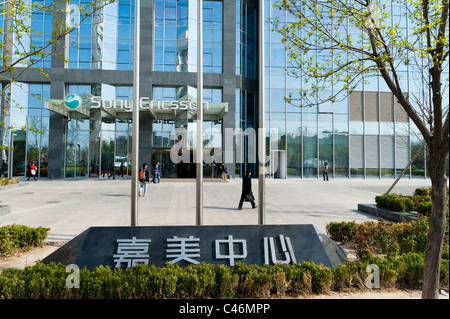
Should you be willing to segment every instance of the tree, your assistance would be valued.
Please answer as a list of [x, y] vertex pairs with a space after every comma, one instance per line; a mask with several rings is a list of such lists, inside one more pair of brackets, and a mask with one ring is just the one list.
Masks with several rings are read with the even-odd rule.
[[[288, 73], [292, 76], [302, 76], [304, 82], [308, 82], [308, 90], [300, 90], [299, 98], [295, 101], [290, 94], [286, 99], [289, 103], [297, 103], [302, 106], [327, 102], [335, 102], [351, 93], [362, 83], [366, 83], [377, 77], [384, 82], [397, 101], [404, 109], [424, 139], [429, 155], [428, 170], [432, 185], [432, 211], [425, 254], [422, 298], [438, 298], [441, 253], [446, 224], [447, 196], [447, 185], [446, 168], [449, 151], [449, 133], [448, 90], [449, 20], [449, 0], [277, 0], [274, 7], [288, 11], [289, 23], [284, 23], [278, 18], [273, 19], [274, 30], [280, 33], [285, 44], [289, 59]], [[415, 77], [417, 87], [406, 88], [407, 81], [402, 76], [402, 71], [409, 67], [409, 73]], [[324, 96], [324, 91], [331, 92]]]
[[[0, 95], [0, 100], [16, 81], [20, 80], [21, 75], [31, 69], [37, 70], [42, 77], [49, 78], [44, 62], [50, 58], [57, 58], [67, 61], [64, 50], [68, 45], [78, 45], [74, 43], [69, 43], [66, 36], [74, 31], [88, 18], [115, 0], [93, 0], [83, 5], [71, 4], [71, 0], [56, 0], [52, 1], [36, 0], [0, 0], [0, 56], [1, 60], [0, 73]], [[6, 130], [13, 127], [7, 127], [4, 118], [7, 114], [9, 109], [8, 104], [15, 103], [10, 97], [6, 95], [0, 116], [0, 133], [2, 129], [4, 137], [0, 136], [0, 149], [5, 150], [3, 143]], [[39, 32], [33, 28], [33, 19], [36, 15], [45, 13], [52, 23], [51, 30], [45, 29]], [[39, 131], [30, 126], [30, 131], [37, 132]], [[70, 20], [65, 17], [71, 15]], [[22, 126], [22, 130], [27, 128]]]

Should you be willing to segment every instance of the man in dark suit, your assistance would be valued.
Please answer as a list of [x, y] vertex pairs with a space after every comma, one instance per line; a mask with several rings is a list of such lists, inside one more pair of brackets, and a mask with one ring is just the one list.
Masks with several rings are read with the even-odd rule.
[[257, 206], [254, 201], [254, 197], [252, 192], [251, 171], [248, 171], [246, 175], [243, 177], [242, 190], [241, 198], [239, 203], [238, 210], [242, 210], [242, 206], [244, 201], [248, 201], [252, 204], [252, 208], [256, 208]]

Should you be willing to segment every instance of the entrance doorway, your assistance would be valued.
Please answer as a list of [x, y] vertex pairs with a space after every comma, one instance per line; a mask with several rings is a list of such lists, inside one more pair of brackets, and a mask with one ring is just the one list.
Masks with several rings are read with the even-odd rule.
[[[195, 150], [189, 150], [189, 161], [187, 162], [173, 163], [170, 157], [170, 149], [164, 148], [158, 148], [154, 147], [152, 150], [152, 161], [148, 165], [150, 168], [150, 172], [153, 176], [153, 169], [158, 161], [159, 163], [159, 170], [161, 174], [161, 177], [172, 178], [195, 178], [197, 171], [197, 164], [194, 162]], [[206, 177], [217, 177], [217, 167], [218, 165], [214, 163], [209, 165], [203, 163], [203, 175]]]
[[170, 159], [170, 149], [162, 148], [153, 148], [152, 150], [151, 163], [148, 163], [149, 170], [150, 174], [150, 178], [153, 178], [153, 169], [157, 162], [161, 163], [159, 166], [161, 177], [166, 178], [177, 177], [177, 169], [176, 164], [172, 163]]
[[14, 130], [10, 131], [10, 135], [11, 133], [10, 140], [9, 159], [8, 164], [8, 177], [19, 176], [26, 176], [26, 170], [27, 166], [26, 159], [26, 131], [22, 130]]

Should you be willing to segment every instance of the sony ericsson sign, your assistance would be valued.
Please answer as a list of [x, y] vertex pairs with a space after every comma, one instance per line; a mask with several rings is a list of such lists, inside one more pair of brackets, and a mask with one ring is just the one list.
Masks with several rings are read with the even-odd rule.
[[[155, 109], [178, 110], [197, 110], [197, 103], [192, 101], [172, 101], [162, 100], [159, 98], [156, 100], [151, 100], [147, 97], [141, 97], [139, 101], [139, 108], [144, 109]], [[93, 96], [89, 98], [90, 102], [90, 108], [105, 108], [124, 109], [128, 112], [131, 112], [133, 107], [133, 101], [123, 100], [115, 99], [117, 100], [103, 100], [98, 96]], [[82, 98], [76, 94], [69, 94], [64, 98], [64, 103], [69, 110], [75, 110], [82, 106], [83, 102]], [[203, 102], [204, 110], [209, 110], [209, 102]]]
[[76, 94], [69, 94], [65, 97], [64, 102], [65, 106], [70, 110], [76, 110], [82, 106], [82, 98]]

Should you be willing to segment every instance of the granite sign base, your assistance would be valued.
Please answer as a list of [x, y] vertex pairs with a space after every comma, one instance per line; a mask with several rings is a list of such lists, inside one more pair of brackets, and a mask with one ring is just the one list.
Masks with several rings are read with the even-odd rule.
[[158, 266], [163, 266], [168, 262], [182, 266], [203, 262], [215, 264], [223, 264], [231, 266], [238, 262], [261, 265], [266, 264], [272, 265], [278, 263], [288, 264], [309, 261], [329, 267], [334, 267], [345, 262], [347, 253], [332, 240], [309, 224], [300, 225], [256, 225], [222, 226], [179, 226], [91, 227], [67, 243], [43, 260], [45, 264], [52, 262], [61, 263], [66, 265], [74, 264], [81, 268], [92, 270], [101, 265], [116, 268], [125, 269], [141, 263]]

